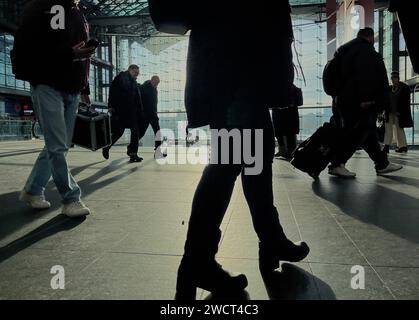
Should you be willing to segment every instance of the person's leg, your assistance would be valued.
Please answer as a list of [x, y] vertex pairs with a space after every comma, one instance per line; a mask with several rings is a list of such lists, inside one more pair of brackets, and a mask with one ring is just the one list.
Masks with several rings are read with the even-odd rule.
[[120, 121], [112, 117], [111, 120], [111, 132], [112, 130], [111, 136], [112, 142], [111, 146], [107, 147], [107, 149], [109, 149], [116, 144], [116, 143], [123, 135], [125, 131], [125, 127], [120, 123]]
[[64, 204], [80, 201], [81, 191], [77, 184], [71, 176], [68, 167], [65, 156], [68, 151], [72, 134], [70, 126], [74, 127], [74, 122], [77, 106], [77, 97], [68, 98], [62, 93], [48, 86], [43, 85], [39, 85], [35, 88], [32, 88], [32, 95], [38, 111], [38, 116], [44, 135], [46, 149], [41, 154], [34, 167], [26, 185], [25, 190], [29, 193], [39, 194], [45, 187], [51, 175], [62, 197]]
[[111, 145], [107, 146], [102, 149], [102, 153], [103, 157], [107, 160], [109, 159], [109, 151], [123, 135], [125, 131], [125, 127], [115, 118], [117, 117], [111, 117]]
[[289, 134], [285, 136], [286, 144], [286, 152], [287, 158], [291, 158], [293, 153], [295, 150], [297, 146], [297, 135], [293, 134]]
[[375, 164], [376, 170], [381, 170], [387, 167], [390, 163], [389, 164], [387, 153], [383, 150], [381, 148], [376, 135], [375, 131], [375, 127], [371, 127], [367, 136], [365, 140], [362, 144], [362, 148], [367, 152], [371, 160], [373, 160]]
[[194, 196], [185, 245], [183, 258], [178, 271], [176, 291], [176, 299], [194, 299], [197, 286], [208, 291], [227, 290], [234, 288], [240, 290], [247, 286], [247, 278], [243, 275], [235, 276], [231, 276], [216, 263], [215, 256], [218, 250], [219, 241], [221, 240], [221, 232], [220, 227], [231, 198], [236, 180], [243, 167], [241, 164], [209, 164], [204, 171]]
[[161, 128], [160, 127], [159, 120], [158, 118], [153, 121], [150, 122], [151, 125], [155, 136], [155, 150], [157, 150], [162, 144]]
[[130, 137], [130, 143], [127, 148], [127, 154], [131, 157], [137, 156], [139, 147], [139, 125], [136, 123], [130, 127], [131, 134]]
[[208, 260], [213, 260], [218, 249], [219, 235], [220, 231], [219, 229], [229, 204], [236, 180], [242, 169], [242, 165], [231, 165], [209, 164], [205, 169], [195, 193], [193, 201], [185, 249], [185, 257], [195, 261], [205, 262]]
[[275, 155], [275, 157], [279, 158], [280, 157], [284, 157], [286, 153], [286, 147], [284, 137], [280, 131], [279, 124], [280, 126], [280, 110], [276, 109], [272, 109], [272, 124], [274, 131], [274, 135], [278, 143], [278, 151]]
[[[272, 181], [272, 166], [275, 148], [274, 132], [270, 121], [262, 121], [263, 137], [263, 169], [261, 173], [257, 175], [247, 175], [245, 170], [242, 171], [242, 184], [245, 197], [249, 207], [252, 218], [254, 229], [258, 236], [260, 243], [260, 250], [259, 254], [261, 271], [272, 271], [278, 267], [280, 258], [286, 261], [297, 262], [305, 258], [309, 252], [309, 248], [305, 243], [295, 244], [288, 240], [280, 223], [277, 210], [274, 206], [274, 201]], [[251, 141], [254, 145], [255, 140]]]
[[393, 114], [389, 114], [389, 121], [385, 123], [385, 135], [384, 139], [385, 151], [389, 151], [390, 146], [392, 145], [393, 137], [394, 118], [394, 116]]
[[346, 164], [349, 160], [363, 143], [369, 134], [371, 120], [369, 115], [351, 115], [349, 114], [343, 117], [342, 116], [344, 125], [341, 129], [341, 133], [340, 140], [337, 145], [335, 149], [331, 163], [329, 169], [334, 169]]
[[[51, 177], [51, 172], [50, 165], [48, 159], [48, 152], [46, 146], [44, 146], [36, 161], [28, 178], [25, 184], [24, 191], [31, 195], [39, 196], [43, 196], [44, 191], [47, 184]], [[38, 97], [39, 96], [34, 94], [32, 89], [32, 95], [33, 107], [40, 126], [42, 129], [42, 124], [40, 119], [42, 110], [40, 109], [40, 105]]]
[[396, 139], [398, 146], [398, 152], [407, 152], [407, 140], [405, 132], [403, 128], [400, 128], [399, 119], [400, 118], [396, 117], [395, 122], [395, 131]]

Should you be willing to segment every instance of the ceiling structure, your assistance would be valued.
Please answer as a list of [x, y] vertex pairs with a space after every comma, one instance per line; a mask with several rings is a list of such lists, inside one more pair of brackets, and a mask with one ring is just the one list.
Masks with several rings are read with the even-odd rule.
[[[91, 25], [95, 26], [103, 32], [110, 34], [116, 34], [136, 36], [144, 39], [157, 33], [149, 15], [148, 4], [148, 0], [81, 0], [81, 5]], [[325, 13], [326, 0], [290, 0], [293, 10], [293, 14], [314, 21], [322, 21], [326, 18]], [[10, 23], [16, 23], [20, 15], [23, 4], [32, 0], [0, 0], [0, 9], [4, 13], [3, 18], [8, 19]], [[376, 3], [387, 2], [384, 0], [376, 0]]]
[[[106, 27], [106, 33], [111, 34], [116, 34], [137, 36], [141, 38], [146, 38], [156, 33], [156, 31], [149, 15], [147, 0], [80, 0], [91, 25]], [[315, 20], [320, 16], [320, 20], [327, 0], [291, 0], [290, 2], [293, 7], [294, 14], [311, 16], [311, 20]]]

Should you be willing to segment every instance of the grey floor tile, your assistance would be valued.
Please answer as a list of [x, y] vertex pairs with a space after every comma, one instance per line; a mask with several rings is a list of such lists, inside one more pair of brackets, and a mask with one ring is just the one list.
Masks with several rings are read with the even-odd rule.
[[[394, 298], [385, 285], [380, 280], [380, 279], [370, 267], [364, 266], [365, 273], [365, 284], [364, 289], [353, 288], [351, 284], [353, 277], [358, 275], [350, 273], [355, 265], [344, 265], [322, 264], [312, 263], [311, 266], [314, 276], [322, 280], [323, 284], [318, 285], [320, 292], [321, 299], [353, 300], [367, 300], [371, 299], [376, 300], [393, 300]], [[325, 290], [324, 284], [327, 284], [327, 290]]]
[[386, 284], [392, 291], [396, 298], [400, 300], [419, 300], [419, 268], [396, 268], [376, 267], [377, 271], [382, 278]]

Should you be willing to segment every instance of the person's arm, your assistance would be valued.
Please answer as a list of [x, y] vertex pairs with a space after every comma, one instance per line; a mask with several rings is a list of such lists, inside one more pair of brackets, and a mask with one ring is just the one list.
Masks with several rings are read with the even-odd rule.
[[90, 94], [90, 86], [88, 83], [85, 88], [81, 91], [81, 95], [80, 98], [81, 102], [82, 102], [90, 106], [91, 105]]
[[386, 111], [390, 109], [390, 94], [391, 94], [388, 76], [387, 75], [387, 70], [383, 58], [377, 52], [377, 59], [378, 79], [379, 83], [378, 84], [378, 93], [376, 98], [376, 102], [379, 112]]

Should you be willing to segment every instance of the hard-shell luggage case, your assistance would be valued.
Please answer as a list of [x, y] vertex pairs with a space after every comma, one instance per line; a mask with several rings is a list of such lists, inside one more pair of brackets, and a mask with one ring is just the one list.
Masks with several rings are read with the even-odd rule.
[[339, 138], [340, 130], [330, 123], [325, 123], [322, 127], [317, 130], [311, 137], [299, 145], [292, 155], [291, 165], [303, 172], [309, 174], [312, 178], [317, 179], [321, 173], [328, 165], [331, 162], [334, 148]]
[[107, 114], [98, 114], [91, 116], [78, 113], [76, 118], [75, 127], [73, 137], [73, 143], [78, 146], [94, 151], [98, 150], [111, 145], [111, 127], [110, 116]]

